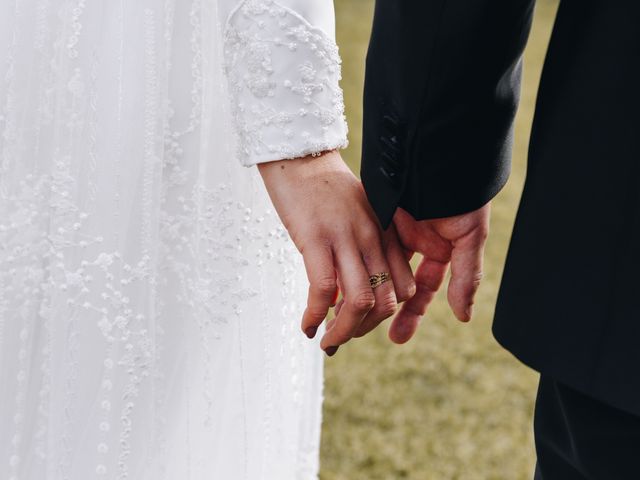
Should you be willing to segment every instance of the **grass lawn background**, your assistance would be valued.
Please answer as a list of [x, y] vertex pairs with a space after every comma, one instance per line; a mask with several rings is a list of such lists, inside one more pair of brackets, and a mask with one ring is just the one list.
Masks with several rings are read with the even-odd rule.
[[[397, 479], [436, 480], [514, 480], [531, 479], [535, 460], [531, 426], [537, 376], [500, 348], [493, 338], [490, 330], [495, 301], [513, 223], [524, 179], [529, 134], [538, 81], [557, 5], [557, 0], [539, 0], [533, 30], [525, 56], [525, 74], [521, 104], [516, 126], [513, 169], [509, 183], [493, 203], [492, 230], [486, 253], [485, 277], [478, 296], [474, 321], [466, 325], [458, 323], [448, 309], [444, 295], [440, 295], [424, 319], [414, 340], [405, 346], [392, 345], [386, 337], [388, 322], [368, 336], [343, 346], [335, 357], [327, 359], [321, 463], [321, 480]], [[361, 104], [365, 54], [370, 32], [373, 0], [336, 0], [338, 42], [343, 60], [343, 81], [350, 131], [350, 146], [343, 155], [356, 173], [359, 168], [361, 129]]]

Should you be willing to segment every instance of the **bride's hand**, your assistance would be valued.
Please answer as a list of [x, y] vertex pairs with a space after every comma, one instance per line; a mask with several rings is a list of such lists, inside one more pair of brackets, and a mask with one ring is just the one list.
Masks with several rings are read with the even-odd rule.
[[[342, 292], [344, 302], [322, 338], [320, 346], [329, 355], [333, 355], [338, 347], [356, 336], [361, 336], [395, 313], [398, 304], [412, 297], [416, 289], [410, 267], [395, 235], [388, 233], [383, 237], [376, 218], [366, 198], [362, 185], [345, 164], [338, 153], [333, 151], [316, 158], [309, 157], [292, 160], [284, 160], [259, 164], [259, 169], [275, 208], [298, 249], [302, 254], [310, 284], [307, 307], [302, 318], [302, 329], [311, 339], [327, 316], [328, 310], [336, 304], [339, 287]], [[381, 272], [389, 272], [393, 280], [385, 283], [372, 291], [368, 276]]]

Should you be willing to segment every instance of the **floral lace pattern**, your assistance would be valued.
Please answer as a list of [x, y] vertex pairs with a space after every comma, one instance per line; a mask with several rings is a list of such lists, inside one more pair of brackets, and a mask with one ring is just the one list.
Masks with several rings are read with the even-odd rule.
[[[271, 206], [256, 170], [243, 168], [236, 155], [235, 133], [223, 61], [222, 31], [203, 26], [222, 25], [239, 3], [235, 0], [145, 0], [98, 3], [81, 0], [22, 0], [0, 3], [0, 384], [0, 479], [23, 480], [273, 478], [292, 480], [317, 478], [322, 385], [322, 352], [300, 332], [299, 322], [307, 287], [302, 261]], [[341, 101], [339, 90], [327, 90], [316, 56], [300, 64], [299, 77], [279, 82], [280, 57], [273, 56], [267, 83], [274, 82], [303, 104], [308, 99], [310, 117], [330, 130], [309, 130], [308, 149], [331, 138], [329, 97]], [[254, 2], [240, 2], [236, 15], [244, 9], [264, 23], [265, 32], [279, 29], [282, 21], [301, 21], [289, 10], [275, 17]], [[251, 84], [251, 97], [269, 99], [268, 108], [286, 111], [258, 80]], [[268, 141], [280, 146], [290, 140], [285, 131], [268, 131]]]
[[236, 121], [240, 137], [238, 153], [243, 163], [249, 165], [280, 158], [293, 158], [347, 146], [342, 90], [338, 87], [342, 72], [337, 46], [325, 33], [309, 24], [306, 20], [291, 10], [272, 0], [246, 0], [231, 14], [225, 34], [225, 56]]

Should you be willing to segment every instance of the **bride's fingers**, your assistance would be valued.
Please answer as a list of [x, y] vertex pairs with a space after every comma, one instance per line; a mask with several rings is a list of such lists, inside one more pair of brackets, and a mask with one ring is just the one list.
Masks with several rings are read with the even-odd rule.
[[375, 298], [369, 282], [369, 275], [365, 267], [360, 251], [355, 242], [348, 241], [334, 249], [337, 270], [341, 285], [344, 302], [331, 327], [327, 329], [321, 341], [320, 346], [329, 355], [333, 355], [339, 346], [347, 342], [352, 338], [366, 315], [375, 306]]
[[[390, 279], [373, 289], [375, 300], [375, 305], [368, 313], [354, 336], [361, 337], [373, 330], [381, 323], [388, 318], [395, 314], [398, 302], [396, 296], [395, 279], [391, 274], [391, 269], [387, 261], [378, 234], [375, 238], [366, 239], [361, 242], [361, 249], [364, 262], [370, 275], [385, 273], [390, 275]], [[406, 282], [405, 278], [401, 276], [401, 281]], [[399, 270], [396, 266], [394, 270]]]
[[442, 283], [445, 276], [448, 264], [435, 261], [425, 257], [418, 267], [415, 274], [416, 288], [416, 293], [412, 298], [403, 304], [399, 312], [393, 320], [389, 329], [388, 336], [394, 343], [401, 344], [405, 343], [412, 338], [419, 324], [421, 319]]
[[302, 320], [302, 330], [309, 338], [313, 338], [317, 332], [317, 328], [321, 325], [328, 313], [330, 307], [334, 305], [336, 301], [338, 291], [333, 256], [330, 247], [326, 246], [318, 246], [305, 248], [303, 258], [308, 278], [310, 283], [307, 304]]

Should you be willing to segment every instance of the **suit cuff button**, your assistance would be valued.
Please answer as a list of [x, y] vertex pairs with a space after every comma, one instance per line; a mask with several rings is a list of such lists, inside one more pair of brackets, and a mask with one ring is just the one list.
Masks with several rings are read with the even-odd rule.
[[382, 120], [384, 128], [391, 131], [395, 130], [398, 126], [399, 122], [398, 119], [393, 116], [389, 115], [384, 115]]

